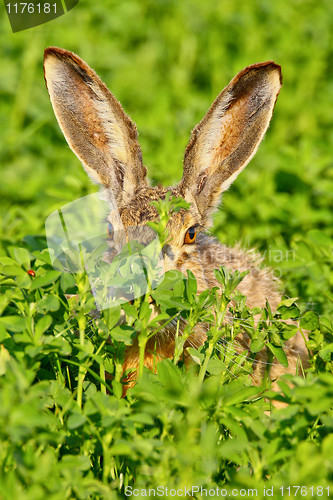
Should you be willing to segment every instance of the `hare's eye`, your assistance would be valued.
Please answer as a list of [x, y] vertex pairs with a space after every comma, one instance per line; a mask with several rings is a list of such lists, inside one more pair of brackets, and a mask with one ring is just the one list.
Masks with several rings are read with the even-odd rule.
[[110, 239], [112, 239], [114, 234], [114, 231], [113, 226], [109, 221], [107, 228], [107, 232]]
[[197, 234], [196, 227], [192, 226], [194, 227], [189, 228], [186, 233], [184, 243], [186, 244], [190, 244], [194, 243]]

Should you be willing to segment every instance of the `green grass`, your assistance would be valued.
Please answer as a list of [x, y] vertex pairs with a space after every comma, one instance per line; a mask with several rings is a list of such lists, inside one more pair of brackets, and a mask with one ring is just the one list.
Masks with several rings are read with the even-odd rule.
[[[12, 34], [3, 8], [0, 19], [1, 74], [0, 85], [0, 315], [0, 499], [124, 498], [124, 486], [177, 488], [187, 486], [257, 488], [259, 497], [264, 487], [296, 485], [333, 487], [332, 437], [333, 243], [333, 120], [331, 111], [333, 98], [333, 3], [329, 0], [291, 0], [233, 2], [154, 0], [80, 2], [70, 13], [41, 27]], [[124, 306], [128, 329], [116, 327], [118, 311], [106, 312], [98, 322], [89, 317], [93, 302], [85, 276], [62, 275], [53, 270], [48, 260], [44, 230], [45, 218], [58, 207], [96, 190], [62, 137], [49, 102], [42, 71], [43, 48], [53, 44], [76, 52], [95, 69], [137, 123], [145, 161], [154, 183], [172, 184], [181, 178], [183, 153], [192, 127], [200, 120], [217, 94], [240, 69], [254, 62], [272, 59], [282, 65], [284, 83], [268, 133], [254, 159], [224, 196], [222, 208], [215, 216], [214, 234], [224, 243], [258, 249], [280, 278], [286, 297], [297, 297], [297, 305], [285, 303], [277, 314], [298, 316], [302, 326], [311, 330], [309, 346], [313, 361], [306, 379], [290, 378], [290, 387], [282, 382], [279, 397], [266, 391], [267, 398], [280, 398], [289, 403], [287, 408], [264, 413], [271, 405], [259, 395], [268, 387], [252, 388], [247, 374], [252, 367], [241, 359], [231, 364], [229, 351], [212, 350], [212, 342], [194, 356], [199, 364], [189, 372], [172, 360], [161, 363], [156, 374], [145, 373], [126, 399], [121, 398], [120, 368], [125, 346], [138, 331], [154, 334], [141, 299], [134, 308]], [[216, 301], [198, 306], [188, 277], [178, 291], [177, 310], [191, 322], [200, 320], [198, 310], [210, 315]], [[261, 338], [267, 344], [278, 341], [268, 311], [262, 311]], [[240, 301], [234, 316], [250, 321], [252, 313]], [[66, 300], [65, 293], [79, 292], [79, 303]], [[278, 334], [281, 340], [289, 334], [286, 325]], [[31, 278], [26, 271], [32, 268], [37, 275]], [[105, 379], [105, 372], [113, 374], [113, 380]]]

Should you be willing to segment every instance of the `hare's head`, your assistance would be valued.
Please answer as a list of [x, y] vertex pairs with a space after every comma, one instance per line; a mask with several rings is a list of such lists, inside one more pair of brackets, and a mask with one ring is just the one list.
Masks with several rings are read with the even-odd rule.
[[185, 153], [182, 179], [176, 186], [167, 188], [150, 186], [146, 176], [147, 170], [143, 164], [136, 126], [125, 113], [119, 103], [92, 69], [74, 53], [52, 47], [45, 50], [44, 69], [47, 86], [56, 117], [68, 143], [92, 179], [103, 187], [112, 202], [118, 209], [108, 216], [110, 223], [122, 225], [125, 229], [135, 227], [143, 231], [147, 221], [156, 219], [157, 212], [150, 202], [164, 197], [169, 190], [173, 195], [184, 198], [190, 205], [189, 211], [181, 210], [173, 215], [169, 221], [170, 243], [166, 249], [167, 268], [181, 269], [184, 263], [195, 261], [197, 234], [209, 226], [212, 213], [219, 204], [221, 193], [226, 190], [253, 157], [268, 127], [281, 85], [280, 67], [271, 61], [252, 65], [240, 72], [218, 96], [201, 122], [194, 128]]

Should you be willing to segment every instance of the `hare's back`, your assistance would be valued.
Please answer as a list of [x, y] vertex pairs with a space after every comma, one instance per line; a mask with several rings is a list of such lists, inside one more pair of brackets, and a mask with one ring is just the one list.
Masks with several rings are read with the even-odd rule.
[[247, 297], [247, 305], [250, 307], [263, 307], [268, 299], [271, 308], [275, 310], [280, 300], [280, 295], [278, 292], [278, 283], [271, 269], [262, 267], [262, 258], [252, 250], [248, 251], [244, 251], [238, 245], [232, 248], [222, 244], [212, 237], [202, 234], [198, 240], [197, 246], [202, 264], [202, 269], [205, 275], [206, 280], [210, 287], [218, 285], [214, 273], [214, 269], [224, 266], [234, 271], [250, 271], [238, 287], [239, 291]]

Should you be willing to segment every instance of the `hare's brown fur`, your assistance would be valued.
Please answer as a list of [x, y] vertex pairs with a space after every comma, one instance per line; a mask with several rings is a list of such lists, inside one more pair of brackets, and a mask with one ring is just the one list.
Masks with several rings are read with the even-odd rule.
[[[280, 298], [275, 280], [269, 270], [261, 268], [259, 258], [251, 252], [244, 252], [239, 248], [228, 248], [203, 232], [211, 225], [211, 215], [218, 206], [222, 192], [226, 190], [253, 157], [268, 127], [282, 82], [280, 66], [271, 61], [255, 64], [242, 70], [218, 96], [201, 122], [194, 128], [184, 156], [183, 177], [177, 186], [168, 188], [151, 186], [146, 176], [147, 171], [143, 164], [136, 126], [124, 112], [121, 106], [92, 69], [74, 53], [50, 46], [45, 52], [44, 65], [45, 77], [50, 97], [57, 119], [70, 147], [81, 161], [88, 174], [101, 185], [114, 206], [118, 207], [118, 223], [125, 228], [144, 227], [146, 222], [157, 218], [157, 212], [150, 202], [163, 198], [169, 190], [173, 196], [182, 197], [191, 204], [188, 211], [182, 210], [173, 214], [169, 222], [170, 241], [164, 251], [165, 270], [174, 269], [184, 272], [189, 268], [196, 276], [199, 292], [217, 285], [214, 275], [214, 269], [224, 265], [234, 270], [250, 270], [238, 289], [247, 296], [247, 305], [263, 307], [268, 299], [272, 309], [276, 308]], [[147, 344], [145, 365], [152, 370], [160, 359], [173, 357], [174, 347], [175, 325], [171, 324]], [[295, 373], [299, 360], [307, 364], [307, 352], [302, 336], [298, 334], [286, 344], [289, 367], [285, 369], [275, 360], [269, 375], [274, 380], [283, 372]], [[129, 380], [134, 378], [138, 363], [138, 347], [135, 343], [127, 349], [123, 370], [135, 370]], [[198, 324], [184, 346], [201, 346], [206, 338], [205, 327]], [[252, 378], [258, 384], [264, 372], [265, 353], [261, 351], [257, 358], [257, 363]], [[194, 226], [198, 234], [195, 243], [186, 245], [185, 236], [188, 230]], [[244, 333], [238, 337], [238, 349], [248, 349], [248, 339]]]

